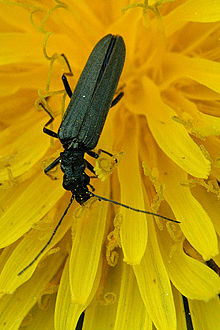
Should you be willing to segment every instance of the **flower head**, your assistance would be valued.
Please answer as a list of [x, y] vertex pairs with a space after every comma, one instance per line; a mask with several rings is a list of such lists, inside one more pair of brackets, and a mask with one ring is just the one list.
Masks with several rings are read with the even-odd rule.
[[[1, 82], [1, 155], [0, 164], [1, 202], [0, 245], [2, 249], [0, 283], [0, 325], [14, 330], [35, 321], [39, 328], [74, 329], [81, 314], [85, 310], [84, 324], [92, 329], [112, 327], [116, 329], [140, 329], [154, 325], [158, 329], [175, 329], [184, 324], [182, 295], [187, 298], [193, 325], [220, 324], [218, 308], [219, 278], [216, 272], [220, 263], [217, 237], [220, 233], [219, 220], [220, 145], [219, 141], [220, 129], [219, 108], [220, 92], [219, 33], [220, 3], [216, 0], [145, 1], [141, 3], [86, 1], [74, 2], [48, 1], [4, 1], [1, 5]], [[94, 45], [108, 33], [122, 35], [126, 45], [126, 61], [118, 88], [124, 92], [124, 96], [116, 107], [110, 110], [96, 150], [102, 149], [112, 153], [114, 157], [102, 153], [95, 165], [97, 177], [92, 183], [98, 195], [133, 206], [138, 209], [150, 210], [182, 222], [175, 224], [91, 198], [82, 208], [74, 202], [51, 241], [33, 264], [18, 277], [19, 272], [33, 260], [46, 245], [72, 196], [62, 188], [62, 173], [58, 166], [45, 175], [42, 170], [58, 157], [63, 148], [60, 141], [43, 134], [42, 129], [49, 120], [48, 112], [56, 119], [49, 128], [57, 132], [68, 101], [60, 76], [65, 73], [73, 89]]]

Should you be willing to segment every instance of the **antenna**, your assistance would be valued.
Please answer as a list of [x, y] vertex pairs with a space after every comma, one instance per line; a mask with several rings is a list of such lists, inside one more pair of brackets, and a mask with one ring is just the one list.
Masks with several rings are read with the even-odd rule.
[[[41, 255], [45, 250], [51, 242], [57, 231], [62, 222], [70, 207], [74, 199], [74, 195], [72, 195], [70, 201], [63, 214], [55, 228], [50, 238], [44, 246], [32, 261], [23, 269], [17, 274], [19, 276], [23, 274], [28, 268], [32, 266], [35, 262]], [[163, 219], [177, 223], [179, 223], [181, 222], [152, 212], [138, 209], [132, 207], [110, 199], [97, 195], [91, 192], [89, 192], [89, 194], [91, 197], [95, 197], [99, 199], [100, 200], [106, 201], [126, 208], [134, 211], [155, 216]]]
[[90, 191], [90, 195], [94, 197], [96, 197], [100, 200], [102, 200], [113, 203], [114, 204], [119, 205], [134, 211], [151, 215], [162, 218], [163, 219], [177, 223], [180, 223], [180, 221], [175, 220], [152, 212], [138, 209], [132, 207], [125, 204], [123, 204], [119, 202], [109, 199], [106, 198], [95, 194], [91, 192]]
[[23, 274], [28, 268], [34, 264], [34, 263], [40, 256], [45, 250], [47, 247], [51, 242], [57, 231], [63, 220], [63, 219], [67, 213], [73, 201], [74, 197], [74, 195], [72, 195], [69, 203], [63, 214], [55, 228], [50, 238], [44, 246], [32, 261], [22, 270], [17, 274], [19, 276]]

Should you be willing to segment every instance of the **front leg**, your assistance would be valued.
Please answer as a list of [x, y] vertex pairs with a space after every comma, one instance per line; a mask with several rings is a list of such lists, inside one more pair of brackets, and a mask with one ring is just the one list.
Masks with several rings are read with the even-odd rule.
[[46, 169], [44, 169], [45, 174], [46, 174], [56, 166], [60, 163], [61, 159], [60, 155], [58, 158], [53, 161], [50, 165], [48, 165]]
[[90, 172], [91, 171], [93, 174], [97, 175], [96, 174], [94, 170], [94, 167], [86, 160], [85, 159], [86, 166]]
[[102, 152], [110, 156], [110, 157], [114, 157], [112, 156], [114, 155], [109, 152], [102, 149], [99, 149], [97, 154], [96, 152], [90, 150], [90, 151], [85, 152], [90, 156], [96, 159], [99, 157], [101, 152]]
[[62, 81], [67, 94], [69, 97], [70, 98], [72, 97], [72, 93], [73, 94], [70, 86], [66, 76], [64, 73], [62, 76]]
[[54, 117], [52, 115], [41, 102], [40, 104], [39, 104], [50, 117], [49, 121], [46, 123], [43, 129], [43, 132], [48, 135], [55, 138], [58, 138], [58, 134], [55, 132], [47, 128], [47, 126], [51, 124], [54, 120]]
[[110, 107], [113, 107], [120, 101], [124, 94], [123, 92], [120, 92], [113, 100]]

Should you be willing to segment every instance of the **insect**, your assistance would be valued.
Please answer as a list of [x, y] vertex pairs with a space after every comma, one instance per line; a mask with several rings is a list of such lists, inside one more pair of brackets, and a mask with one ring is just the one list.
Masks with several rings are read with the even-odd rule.
[[[85, 153], [97, 159], [100, 156], [92, 150], [96, 147], [106, 119], [109, 109], [118, 103], [124, 94], [121, 92], [114, 98], [115, 93], [124, 64], [125, 58], [125, 45], [122, 37], [109, 34], [100, 40], [94, 48], [84, 68], [73, 93], [72, 92], [65, 74], [61, 77], [66, 91], [71, 100], [67, 108], [57, 134], [48, 128], [54, 119], [47, 109], [41, 104], [44, 109], [49, 115], [50, 119], [45, 125], [43, 131], [50, 136], [57, 138], [61, 141], [64, 150], [57, 159], [52, 162], [44, 171], [46, 174], [52, 169], [60, 163], [61, 169], [64, 173], [63, 182], [64, 189], [71, 191], [72, 195], [69, 203], [48, 241], [32, 262], [23, 269], [18, 275], [20, 275], [34, 263], [49, 245], [74, 199], [81, 205], [85, 203], [90, 197], [96, 197], [100, 200], [108, 201], [135, 211], [153, 215], [176, 222], [176, 221], [160, 215], [146, 211], [137, 209], [131, 207], [95, 194], [89, 190], [89, 186], [94, 192], [94, 188], [90, 184], [90, 178], [85, 172], [86, 167], [95, 174], [93, 167], [84, 157]], [[102, 151], [112, 156], [109, 152]]]

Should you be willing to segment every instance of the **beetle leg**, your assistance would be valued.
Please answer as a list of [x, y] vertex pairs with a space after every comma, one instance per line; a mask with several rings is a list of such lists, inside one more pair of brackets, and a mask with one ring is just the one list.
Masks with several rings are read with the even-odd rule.
[[69, 76], [73, 76], [72, 70], [68, 60], [64, 53], [63, 53], [60, 55], [64, 58], [64, 62], [65, 61], [69, 71], [70, 72], [64, 73]]
[[98, 151], [98, 155], [99, 154], [102, 152], [110, 156], [111, 157], [113, 157], [113, 154], [109, 153], [109, 152], [102, 149], [99, 149]]
[[43, 131], [44, 133], [52, 137], [57, 138], [58, 138], [58, 134], [55, 132], [51, 130], [46, 128], [45, 126], [43, 129]]
[[91, 184], [87, 184], [91, 187], [92, 191], [95, 191], [95, 189]]
[[113, 107], [114, 106], [120, 101], [124, 94], [123, 92], [120, 92], [113, 100], [110, 107]]
[[49, 135], [50, 136], [55, 137], [53, 138], [58, 138], [58, 134], [55, 132], [47, 128], [47, 126], [51, 124], [54, 120], [54, 117], [52, 115], [42, 103], [39, 103], [39, 104], [50, 117], [49, 121], [46, 123], [43, 129], [43, 131], [44, 133]]
[[62, 76], [62, 80], [64, 87], [66, 91], [66, 92], [71, 99], [72, 95], [72, 91], [66, 76], [64, 73]]
[[85, 159], [86, 166], [88, 169], [89, 170], [94, 174], [96, 174], [94, 170], [94, 167], [86, 160]]
[[[111, 157], [113, 157], [113, 154], [109, 153], [109, 152], [102, 149], [99, 149], [98, 152], [99, 155], [101, 152], [106, 154], [110, 156]], [[119, 162], [117, 160], [117, 159], [114, 159], [115, 163]]]
[[90, 150], [86, 152], [88, 155], [94, 158], [98, 158], [99, 156], [99, 154], [93, 151]]
[[102, 149], [99, 149], [98, 152], [99, 153], [97, 153], [93, 151], [87, 151], [86, 153], [90, 156], [97, 159], [99, 156], [101, 152], [102, 152], [110, 156], [110, 157], [114, 157], [112, 156], [114, 155], [109, 152]]
[[58, 158], [54, 160], [51, 164], [47, 166], [48, 167], [44, 169], [45, 174], [46, 174], [52, 169], [60, 163], [61, 157], [59, 156]]
[[64, 59], [68, 68], [69, 72], [65, 72], [62, 76], [62, 81], [67, 94], [71, 99], [72, 93], [72, 91], [69, 84], [66, 76], [73, 76], [73, 75], [69, 62], [66, 57], [65, 54], [61, 54], [61, 55]]

